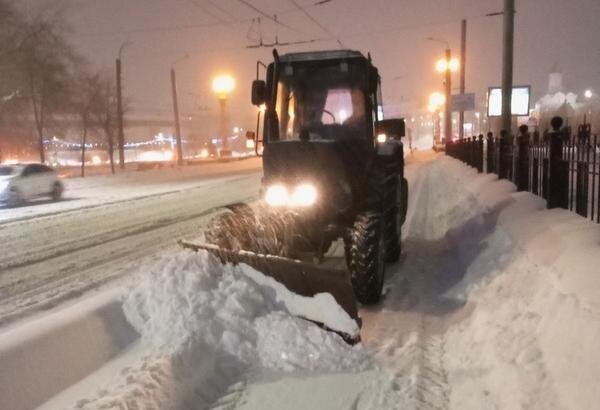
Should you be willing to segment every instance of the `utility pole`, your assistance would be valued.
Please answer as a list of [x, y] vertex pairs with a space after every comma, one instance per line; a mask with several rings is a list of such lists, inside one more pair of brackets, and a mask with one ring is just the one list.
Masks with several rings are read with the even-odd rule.
[[502, 79], [502, 114], [501, 129], [506, 130], [507, 135], [511, 135], [512, 109], [511, 105], [513, 82], [513, 64], [514, 26], [515, 0], [504, 0], [504, 8], [503, 19], [504, 23], [503, 38], [503, 56]]
[[171, 85], [172, 89], [173, 109], [174, 113], [175, 135], [176, 139], [177, 159], [177, 164], [182, 166], [183, 162], [183, 157], [181, 141], [180, 124], [178, 107], [178, 103], [176, 83], [176, 76], [174, 68], [171, 68]]
[[119, 158], [120, 168], [124, 169], [125, 165], [124, 150], [124, 129], [122, 95], [122, 52], [125, 47], [132, 44], [130, 41], [123, 42], [119, 48], [118, 57], [116, 60], [117, 104], [117, 110], [118, 132], [117, 141], [119, 153]]
[[[467, 22], [465, 18], [461, 22], [461, 45], [460, 68], [460, 94], [464, 96], [465, 90], [465, 84], [466, 62], [466, 42]], [[459, 114], [459, 137], [461, 140], [464, 136], [464, 111], [461, 110]]]
[[446, 49], [445, 54], [447, 65], [445, 72], [445, 90], [444, 131], [446, 143], [452, 141], [452, 116], [451, 97], [452, 99], [451, 90], [452, 92], [451, 83], [451, 70], [449, 65], [451, 60], [451, 50], [448, 45]]
[[125, 165], [124, 152], [124, 140], [123, 119], [122, 96], [121, 67], [121, 63], [120, 52], [119, 54], [119, 58], [116, 59], [116, 65], [117, 95], [117, 107], [118, 129], [118, 142], [119, 158], [120, 168], [124, 169]]

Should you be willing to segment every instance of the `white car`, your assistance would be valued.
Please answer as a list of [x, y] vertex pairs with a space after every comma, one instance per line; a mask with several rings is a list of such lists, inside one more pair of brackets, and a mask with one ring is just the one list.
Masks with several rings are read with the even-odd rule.
[[57, 174], [53, 169], [42, 164], [18, 164], [16, 165], [0, 165], [0, 203], [4, 203], [10, 207], [19, 205], [29, 200], [40, 197], [50, 197], [57, 202], [61, 197], [64, 187]]

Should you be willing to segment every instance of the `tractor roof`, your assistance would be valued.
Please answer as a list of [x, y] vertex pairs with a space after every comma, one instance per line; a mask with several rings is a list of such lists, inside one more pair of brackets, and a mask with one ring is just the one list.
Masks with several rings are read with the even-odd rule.
[[309, 61], [334, 60], [345, 59], [365, 59], [365, 56], [361, 52], [353, 50], [328, 50], [326, 51], [320, 51], [302, 52], [285, 54], [280, 56], [280, 61], [284, 63], [294, 62]]

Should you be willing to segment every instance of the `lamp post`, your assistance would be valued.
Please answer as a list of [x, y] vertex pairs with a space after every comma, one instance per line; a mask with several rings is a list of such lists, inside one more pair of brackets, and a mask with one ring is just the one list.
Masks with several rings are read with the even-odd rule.
[[117, 106], [118, 128], [118, 141], [119, 157], [120, 167], [122, 170], [125, 166], [124, 149], [124, 128], [122, 98], [122, 82], [121, 78], [122, 68], [122, 55], [123, 49], [127, 46], [132, 44], [132, 42], [128, 41], [121, 44], [119, 49], [118, 56], [116, 63], [117, 99]]
[[231, 75], [223, 74], [214, 78], [212, 84], [213, 91], [214, 91], [218, 98], [220, 107], [220, 133], [222, 140], [222, 148], [220, 154], [221, 157], [227, 157], [231, 156], [231, 151], [227, 134], [229, 129], [228, 125], [227, 110], [227, 100], [229, 95], [235, 87], [235, 80]]
[[[444, 122], [444, 139], [451, 139], [452, 129], [451, 115], [452, 111], [451, 102], [451, 73], [458, 70], [460, 64], [457, 59], [452, 59], [450, 45], [446, 40], [441, 40], [433, 37], [429, 37], [428, 40], [438, 42], [443, 44], [446, 46], [445, 53], [445, 57], [437, 61], [435, 67], [438, 72], [445, 74], [444, 82], [445, 88], [445, 99]], [[441, 143], [441, 141], [437, 141], [437, 143]]]
[[441, 105], [445, 105], [446, 99], [445, 95], [439, 92], [435, 92], [430, 95], [429, 99], [428, 110], [432, 115], [432, 130], [433, 134], [434, 144], [435, 146], [436, 139], [439, 143], [440, 139], [439, 117], [440, 117], [439, 113]]
[[181, 138], [180, 121], [179, 116], [178, 101], [176, 81], [175, 64], [190, 57], [186, 54], [186, 55], [174, 61], [171, 68], [170, 72], [172, 93], [173, 107], [174, 114], [175, 136], [176, 140], [177, 162], [178, 166], [183, 164], [183, 156]]

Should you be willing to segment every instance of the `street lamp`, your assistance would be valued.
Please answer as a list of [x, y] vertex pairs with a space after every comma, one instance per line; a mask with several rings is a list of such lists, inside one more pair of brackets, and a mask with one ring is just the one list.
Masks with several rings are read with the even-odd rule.
[[446, 74], [444, 82], [445, 88], [445, 101], [446, 99], [444, 114], [444, 134], [446, 139], [451, 139], [452, 128], [451, 117], [451, 72], [458, 70], [460, 64], [457, 59], [452, 59], [450, 46], [448, 42], [445, 40], [438, 39], [430, 36], [427, 40], [444, 44], [446, 47], [445, 54], [445, 58], [438, 60], [435, 65], [436, 71]]
[[432, 115], [432, 130], [434, 141], [440, 139], [435, 137], [439, 135], [439, 130], [438, 126], [439, 122], [439, 111], [441, 106], [445, 104], [446, 98], [443, 93], [437, 92], [433, 92], [429, 98], [428, 110]]
[[183, 156], [181, 138], [180, 121], [179, 117], [178, 102], [176, 80], [175, 65], [180, 62], [189, 58], [189, 55], [186, 55], [172, 62], [170, 71], [173, 105], [174, 116], [175, 132], [176, 143], [177, 157], [177, 164], [182, 166], [183, 162]]
[[586, 89], [584, 93], [584, 97], [587, 99], [591, 99], [593, 95], [593, 93], [590, 89]]
[[214, 78], [212, 84], [212, 89], [219, 99], [220, 109], [220, 132], [222, 139], [222, 147], [220, 157], [231, 156], [231, 152], [227, 135], [229, 128], [227, 125], [228, 120], [227, 115], [227, 99], [228, 97], [235, 87], [235, 80], [230, 74], [221, 74]]

